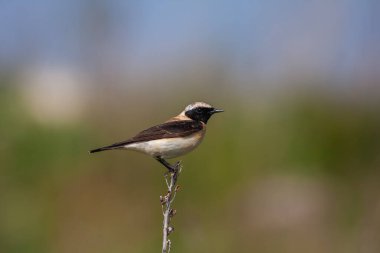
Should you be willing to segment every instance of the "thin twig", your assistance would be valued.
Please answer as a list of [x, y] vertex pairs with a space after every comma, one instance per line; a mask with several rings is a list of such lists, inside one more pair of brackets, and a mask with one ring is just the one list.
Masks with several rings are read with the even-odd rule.
[[172, 209], [171, 205], [175, 199], [176, 193], [179, 189], [177, 184], [177, 180], [182, 168], [180, 162], [177, 162], [174, 167], [173, 171], [164, 174], [166, 184], [168, 188], [168, 191], [166, 195], [160, 197], [163, 213], [163, 238], [162, 253], [169, 253], [171, 248], [171, 242], [169, 238], [170, 233], [174, 231], [174, 227], [170, 226], [171, 218], [176, 214], [176, 210]]

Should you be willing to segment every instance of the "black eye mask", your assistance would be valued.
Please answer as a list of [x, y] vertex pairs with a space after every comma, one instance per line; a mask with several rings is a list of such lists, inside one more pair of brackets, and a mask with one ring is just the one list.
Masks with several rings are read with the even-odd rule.
[[206, 107], [199, 107], [195, 108], [186, 112], [185, 113], [186, 116], [196, 121], [200, 121], [205, 123], [206, 125], [207, 123], [207, 122], [213, 113], [212, 113], [214, 110], [214, 108]]

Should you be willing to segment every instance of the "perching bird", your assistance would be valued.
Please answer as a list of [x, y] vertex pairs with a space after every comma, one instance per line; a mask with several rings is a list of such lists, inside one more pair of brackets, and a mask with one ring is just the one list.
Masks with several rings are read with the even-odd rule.
[[189, 105], [178, 115], [163, 123], [144, 130], [126, 141], [115, 143], [111, 145], [91, 150], [90, 153], [101, 152], [99, 151], [122, 149], [138, 151], [153, 157], [162, 164], [171, 172], [175, 168], [164, 159], [173, 158], [186, 154], [191, 151], [199, 145], [205, 134], [207, 121], [215, 113], [223, 112], [223, 110], [217, 109], [203, 102], [196, 102]]

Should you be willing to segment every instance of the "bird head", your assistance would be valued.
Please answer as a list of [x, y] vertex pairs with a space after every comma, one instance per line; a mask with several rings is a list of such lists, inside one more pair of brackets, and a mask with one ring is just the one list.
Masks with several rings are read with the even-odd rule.
[[206, 124], [209, 119], [212, 115], [216, 113], [223, 112], [223, 110], [214, 108], [214, 107], [210, 105], [203, 102], [196, 102], [187, 106], [183, 112], [187, 117], [196, 121], [200, 121], [205, 123]]

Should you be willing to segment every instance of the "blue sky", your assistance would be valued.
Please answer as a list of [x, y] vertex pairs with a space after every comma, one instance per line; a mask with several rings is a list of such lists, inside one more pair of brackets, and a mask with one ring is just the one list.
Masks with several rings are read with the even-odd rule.
[[63, 64], [84, 68], [93, 61], [107, 59], [122, 69], [129, 68], [135, 71], [170, 71], [178, 65], [186, 65], [188, 61], [196, 61], [206, 55], [215, 58], [237, 75], [253, 73], [263, 78], [280, 77], [298, 69], [306, 73], [310, 72], [321, 73], [348, 79], [359, 70], [375, 68], [378, 62], [380, 38], [378, 25], [380, 21], [378, 17], [379, 5], [376, 0], [306, 1], [297, 0], [279, 1], [270, 0], [266, 1], [253, 0], [249, 1], [185, 1], [181, 0], [151, 1], [102, 1], [78, 0], [58, 1], [40, 0], [32, 1], [10, 0], [0, 2], [0, 67], [8, 68], [31, 64]]

